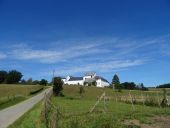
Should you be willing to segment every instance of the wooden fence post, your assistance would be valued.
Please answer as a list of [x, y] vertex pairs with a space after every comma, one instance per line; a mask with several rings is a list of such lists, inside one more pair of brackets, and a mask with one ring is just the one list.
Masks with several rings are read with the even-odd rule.
[[103, 102], [104, 100], [104, 112], [106, 112], [106, 95], [104, 91]]
[[135, 110], [132, 97], [130, 92], [129, 90], [129, 95], [131, 99], [131, 102], [133, 110]]
[[143, 104], [144, 107], [145, 105], [144, 98], [142, 93], [141, 91], [141, 96]]
[[44, 112], [45, 120], [46, 128], [48, 128], [48, 111], [47, 98], [47, 94], [45, 92], [44, 97]]

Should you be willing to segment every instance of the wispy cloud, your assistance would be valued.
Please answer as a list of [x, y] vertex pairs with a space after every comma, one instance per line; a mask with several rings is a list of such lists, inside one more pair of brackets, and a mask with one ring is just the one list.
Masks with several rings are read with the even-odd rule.
[[67, 74], [73, 74], [82, 72], [83, 74], [83, 72], [92, 71], [104, 72], [108, 72], [115, 70], [121, 70], [126, 69], [130, 67], [141, 65], [145, 63], [147, 61], [141, 60], [137, 59], [139, 60], [124, 60], [110, 61], [102, 63], [97, 63], [87, 64], [77, 65], [66, 68], [60, 69], [56, 69], [57, 73], [57, 74], [61, 75], [65, 74], [69, 75]]
[[31, 48], [28, 46], [24, 44], [21, 44], [17, 46], [13, 46], [16, 48], [9, 53], [13, 58], [21, 60], [33, 60], [38, 61], [44, 63], [54, 63], [62, 61], [66, 61], [66, 60], [74, 58], [79, 57], [86, 55], [91, 55], [99, 53], [105, 53], [110, 51], [106, 49], [100, 49], [96, 47], [98, 45], [92, 44], [83, 45], [67, 47], [59, 50], [58, 49], [54, 51], [55, 50], [49, 50], [51, 49], [45, 50], [39, 50]]
[[0, 59], [3, 59], [7, 57], [7, 55], [3, 53], [0, 53]]
[[[109, 72], [115, 70], [121, 70], [128, 69], [133, 66], [142, 65], [149, 61], [153, 61], [156, 56], [163, 54], [162, 50], [169, 48], [168, 43], [170, 40], [169, 36], [163, 36], [158, 38], [146, 39], [124, 39], [112, 37], [108, 38], [88, 40], [77, 42], [73, 40], [66, 44], [64, 43], [67, 41], [61, 41], [53, 44], [46, 47], [43, 44], [43, 47], [38, 47], [34, 44], [28, 45], [27, 43], [23, 43], [12, 45], [10, 47], [4, 55], [0, 53], [0, 58], [7, 58], [27, 62], [31, 60], [31, 62], [44, 63], [48, 65], [48, 66], [58, 64], [58, 73], [63, 74], [74, 74], [74, 73], [90, 71]], [[166, 54], [169, 55], [168, 50], [166, 50]], [[167, 44], [164, 46], [163, 48], [163, 44]]]

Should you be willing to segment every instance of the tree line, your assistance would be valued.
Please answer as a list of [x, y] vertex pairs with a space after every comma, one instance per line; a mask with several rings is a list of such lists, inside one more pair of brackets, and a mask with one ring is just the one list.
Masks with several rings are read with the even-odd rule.
[[23, 75], [22, 73], [16, 70], [4, 71], [6, 70], [0, 70], [0, 84], [23, 84], [27, 85], [25, 84], [34, 85], [47, 85], [48, 83], [48, 81], [44, 79], [39, 80], [41, 81], [35, 80], [33, 82], [32, 78], [28, 79], [27, 81], [23, 79], [22, 80]]
[[170, 88], [170, 83], [168, 83], [166, 84], [159, 85], [155, 88]]
[[117, 74], [116, 73], [113, 77], [112, 82], [112, 87], [114, 87], [114, 88], [119, 90], [120, 91], [122, 89], [137, 90], [147, 90], [149, 89], [145, 87], [143, 83], [138, 84], [138, 85], [133, 82], [128, 82], [120, 83], [120, 82], [119, 78]]
[[7, 72], [8, 71], [1, 70], [0, 73], [0, 84], [4, 83], [9, 84], [15, 84], [19, 83], [19, 82], [21, 79], [23, 75], [22, 74], [22, 73], [16, 70], [12, 70]]
[[20, 82], [20, 84], [25, 85], [44, 85], [45, 86], [49, 84], [47, 80], [45, 79], [41, 79], [40, 81], [38, 80], [34, 80], [31, 78], [27, 79], [29, 80], [22, 79]]

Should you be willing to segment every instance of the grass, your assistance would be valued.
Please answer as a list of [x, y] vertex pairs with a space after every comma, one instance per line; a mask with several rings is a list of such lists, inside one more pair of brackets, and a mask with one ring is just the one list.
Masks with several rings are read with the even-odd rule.
[[36, 94], [32, 95], [29, 93], [34, 92], [41, 89], [43, 87], [40, 85], [12, 85], [0, 84], [0, 110], [1, 110], [10, 106], [14, 105], [27, 99], [30, 98], [30, 97], [35, 95]]
[[43, 87], [40, 85], [12, 85], [0, 84], [0, 98], [11, 96], [18, 95], [29, 96], [30, 91], [31, 92], [39, 89]]
[[18, 97], [14, 97], [9, 99], [4, 99], [0, 101], [0, 110], [1, 110], [8, 107], [16, 104], [20, 102], [25, 100], [26, 99], [28, 98], [21, 96], [16, 96]]
[[[66, 97], [53, 97], [52, 96], [51, 101], [54, 105], [58, 107], [62, 115], [58, 116], [59, 120], [57, 122], [57, 127], [60, 128], [125, 128], [129, 127], [123, 123], [128, 120], [136, 119], [140, 121], [142, 123], [148, 124], [152, 124], [153, 122], [154, 121], [150, 118], [156, 115], [170, 115], [170, 110], [169, 108], [163, 109], [163, 108], [147, 106], [139, 105], [134, 105], [134, 109], [133, 110], [132, 104], [128, 104], [124, 102], [117, 102], [113, 99], [110, 99], [106, 101], [106, 113], [103, 112], [104, 108], [103, 102], [101, 101], [92, 113], [89, 113], [90, 108], [93, 106], [101, 94], [103, 93], [104, 89], [100, 88], [90, 87], [85, 87], [85, 92], [82, 98], [79, 93], [79, 87], [77, 86], [64, 86], [63, 93]], [[33, 109], [28, 112], [21, 118], [8, 128], [45, 128], [45, 126], [44, 122], [41, 118], [41, 110], [43, 106], [39, 103], [40, 104], [36, 105]], [[117, 95], [125, 96], [130, 92], [124, 89], [121, 93], [113, 91], [112, 89], [106, 88], [105, 91], [107, 96], [110, 97], [109, 96], [113, 97]], [[53, 115], [55, 111], [55, 109], [51, 109], [54, 107], [51, 107], [48, 118], [50, 122], [54, 120]], [[144, 94], [150, 95], [157, 96], [157, 90], [153, 90], [150, 92], [151, 91], [146, 92], [142, 92]], [[131, 91], [131, 95], [141, 96], [141, 91]], [[140, 126], [132, 126], [137, 128]], [[161, 95], [161, 90], [159, 92]]]
[[[157, 107], [153, 107], [140, 105], [134, 105], [134, 109], [133, 110], [132, 104], [128, 104], [123, 102], [116, 102], [115, 100], [111, 99], [107, 101], [106, 102], [106, 106], [107, 110], [105, 114], [103, 111], [104, 111], [104, 107], [103, 102], [100, 102], [93, 112], [92, 113], [88, 113], [90, 109], [95, 103], [99, 97], [102, 93], [103, 93], [104, 89], [108, 97], [110, 96], [113, 97], [117, 95], [126, 96], [128, 95], [129, 91], [125, 90], [124, 90], [120, 93], [119, 93], [107, 88], [106, 89], [91, 87], [85, 87], [85, 93], [84, 95], [81, 99], [79, 93], [79, 87], [77, 86], [64, 86], [64, 88], [63, 92], [65, 95], [65, 97], [52, 97], [52, 103], [54, 103], [59, 108], [61, 113], [64, 115], [60, 117], [60, 118], [58, 122], [58, 127], [65, 128], [80, 128], [78, 127], [85, 128], [117, 128], [128, 127], [124, 124], [125, 120], [136, 119], [143, 123], [149, 124], [152, 123], [152, 120], [148, 119], [152, 116], [157, 115], [169, 115], [170, 113], [170, 109], [165, 109]], [[129, 92], [133, 95], [137, 96], [141, 95], [141, 91], [135, 91], [137, 90]], [[150, 91], [152, 92], [142, 92], [145, 96], [145, 94], [152, 96], [156, 96], [156, 92]], [[161, 94], [161, 91], [158, 92]], [[53, 109], [52, 114], [54, 110]]]
[[9, 128], [46, 128], [42, 121], [41, 120], [41, 116], [42, 102], [40, 102], [37, 104], [30, 110], [26, 113], [20, 118], [18, 120], [8, 127]]

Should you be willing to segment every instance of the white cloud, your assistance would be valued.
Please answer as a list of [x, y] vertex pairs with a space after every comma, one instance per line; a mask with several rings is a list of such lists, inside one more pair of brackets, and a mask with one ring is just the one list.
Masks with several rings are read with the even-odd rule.
[[92, 71], [105, 72], [109, 72], [115, 70], [119, 70], [126, 69], [130, 67], [141, 65], [145, 63], [145, 61], [143, 60], [119, 60], [115, 61], [111, 61], [100, 63], [85, 64], [81, 65], [77, 65], [66, 68], [62, 69], [64, 70], [56, 69], [56, 70], [59, 75], [68, 74], [66, 75], [70, 74], [69, 75], [82, 72]]
[[106, 49], [100, 49], [96, 47], [98, 45], [93, 44], [81, 45], [77, 46], [67, 47], [65, 49], [61, 50], [55, 50], [57, 51], [51, 50], [36, 50], [26, 45], [21, 45], [21, 44], [14, 47], [16, 48], [11, 51], [13, 52], [10, 52], [10, 55], [16, 59], [25, 60], [33, 60], [38, 61], [44, 63], [53, 63], [61, 61], [66, 61], [66, 60], [74, 58], [79, 57], [86, 55], [92, 55], [98, 53], [105, 53], [110, 51]]
[[[65, 61], [72, 62], [73, 60], [79, 62], [83, 62], [85, 61], [89, 63], [95, 63], [95, 61], [103, 62], [105, 61], [112, 60], [127, 59], [146, 58], [153, 58], [153, 53], [157, 55], [161, 54], [158, 49], [162, 42], [166, 42], [169, 38], [169, 36], [164, 36], [160, 37], [151, 39], [138, 39], [137, 41], [134, 39], [122, 39], [113, 37], [109, 38], [97, 39], [90, 40], [86, 39], [79, 42], [80, 41], [72, 40], [67, 42], [69, 43], [65, 43], [68, 41], [61, 41], [57, 42], [52, 45], [48, 45], [48, 47], [44, 49], [45, 46], [43, 47], [38, 48], [22, 43], [11, 46], [8, 51], [9, 56], [13, 59], [20, 60], [32, 60], [38, 62], [44, 63], [48, 63], [50, 64]], [[149, 51], [141, 52], [139, 50], [151, 48], [152, 47], [158, 47]], [[89, 57], [84, 57], [84, 56], [88, 56]], [[152, 55], [150, 54], [148, 53], [152, 53]]]

